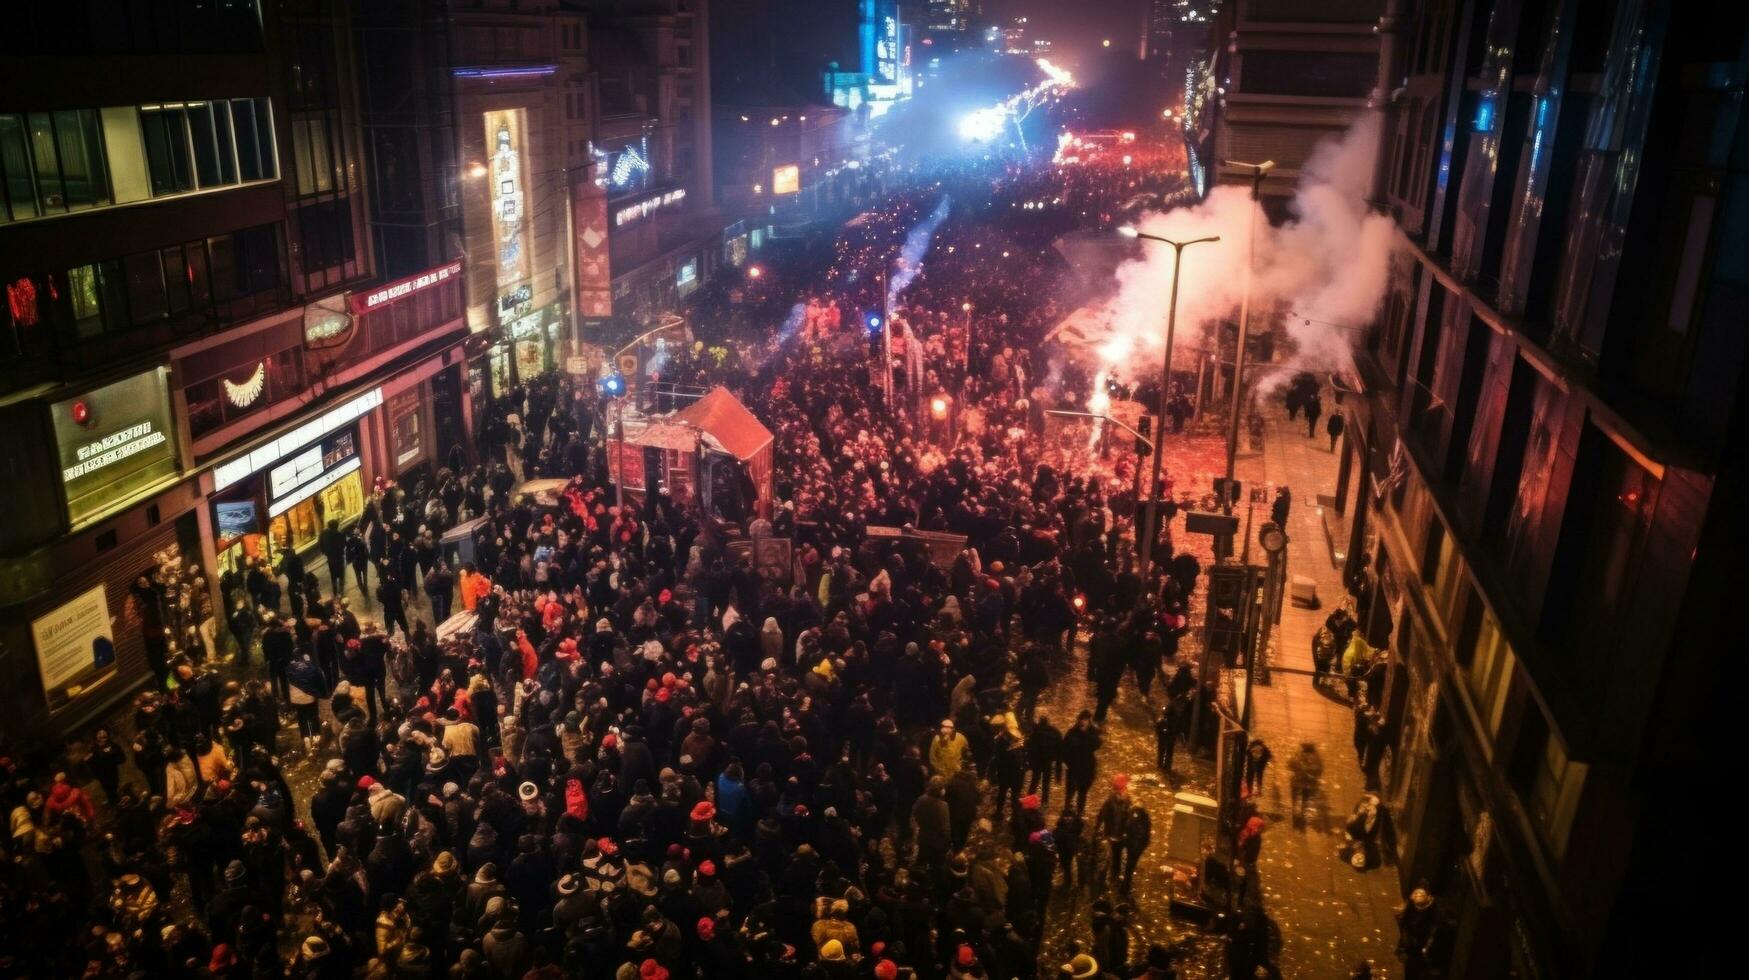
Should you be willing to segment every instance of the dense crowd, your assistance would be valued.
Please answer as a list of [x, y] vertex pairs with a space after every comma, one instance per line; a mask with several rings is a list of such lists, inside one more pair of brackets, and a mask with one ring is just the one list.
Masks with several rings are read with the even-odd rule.
[[[1132, 944], [1124, 899], [1152, 829], [1123, 772], [1102, 772], [1101, 723], [1122, 679], [1166, 676], [1159, 759], [1166, 775], [1194, 699], [1213, 697], [1176, 654], [1199, 564], [1182, 554], [1146, 581], [1131, 568], [1133, 492], [1098, 469], [1040, 455], [1042, 406], [1085, 400], [1088, 379], [1039, 344], [1076, 289], [1047, 251], [1051, 236], [1091, 219], [1010, 208], [1050, 193], [1081, 202], [1132, 190], [1122, 172], [1087, 168], [1085, 178], [1014, 168], [948, 171], [844, 227], [814, 290], [751, 296], [706, 291], [697, 350], [676, 352], [666, 380], [728, 384], [778, 436], [776, 500], [738, 523], [663, 491], [618, 503], [607, 477], [599, 398], [567, 377], [532, 378], [480, 413], [479, 465], [443, 468], [412, 488], [379, 483], [355, 528], [330, 527], [319, 544], [326, 582], [296, 556], [223, 576], [223, 634], [177, 617], [157, 679], [137, 701], [126, 733], [100, 729], [44, 772], [5, 760], [11, 832], [0, 890], [0, 953], [9, 976], [394, 977], [1031, 977], [1046, 969], [1077, 978], [1173, 975], [1167, 948]], [[886, 310], [882, 268], [944, 199], [951, 209], [894, 312], [892, 394], [865, 311]], [[1076, 629], [1086, 626], [1099, 709], [1060, 719], [1036, 711], [1040, 691], [1067, 672]], [[1044, 924], [1054, 902], [1093, 901], [1096, 926], [1068, 948], [1045, 948]], [[793, 570], [758, 569], [733, 543], [770, 535], [795, 540]], [[757, 324], [746, 308], [791, 310], [789, 329], [713, 337], [709, 323]], [[873, 526], [964, 536], [948, 561], [912, 537], [870, 535]], [[466, 562], [437, 544], [447, 529], [482, 517]], [[142, 581], [138, 601], [156, 617], [181, 606], [161, 582]], [[551, 501], [514, 493], [519, 476], [567, 479]], [[948, 421], [915, 409], [940, 392], [957, 406]], [[1266, 941], [1236, 952], [1241, 967], [1268, 961]], [[201, 573], [182, 565], [166, 578], [193, 587]], [[82, 789], [87, 773], [101, 786], [101, 808]], [[422, 590], [435, 621], [412, 614]]]

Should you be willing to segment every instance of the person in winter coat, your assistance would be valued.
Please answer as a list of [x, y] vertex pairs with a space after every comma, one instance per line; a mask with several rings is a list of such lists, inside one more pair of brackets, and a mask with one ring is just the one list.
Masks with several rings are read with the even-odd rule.
[[1027, 737], [1025, 742], [1027, 770], [1029, 774], [1026, 793], [1040, 793], [1042, 803], [1049, 803], [1051, 787], [1061, 768], [1060, 755], [1064, 736], [1045, 715], [1040, 714], [1035, 719], [1032, 731]]
[[[1144, 807], [1137, 805], [1132, 807], [1129, 820], [1125, 830], [1125, 848], [1126, 858], [1122, 870], [1123, 874], [1122, 889], [1126, 894], [1131, 891], [1135, 869], [1143, 853], [1151, 842], [1151, 816]], [[1114, 867], [1113, 874], [1118, 870]]]
[[944, 719], [941, 724], [937, 734], [932, 738], [929, 748], [929, 763], [934, 774], [946, 778], [953, 776], [961, 768], [968, 756], [969, 744], [965, 736], [955, 731], [955, 723], [950, 719]]
[[952, 824], [949, 808], [945, 798], [946, 782], [939, 777], [932, 777], [924, 794], [917, 799], [910, 814], [918, 849], [918, 863], [926, 867], [940, 869], [952, 844]]
[[1289, 762], [1290, 776], [1291, 812], [1296, 823], [1304, 820], [1304, 816], [1317, 795], [1323, 771], [1323, 762], [1315, 744], [1311, 742], [1303, 742], [1299, 750]]
[[289, 700], [296, 715], [300, 732], [307, 752], [313, 748], [321, 731], [320, 718], [320, 703], [329, 697], [331, 691], [327, 676], [306, 654], [288, 665], [286, 674], [289, 687]]
[[1083, 710], [1073, 727], [1064, 734], [1061, 754], [1066, 772], [1066, 783], [1068, 799], [1074, 802], [1078, 815], [1085, 812], [1087, 797], [1095, 778], [1097, 767], [1097, 751], [1102, 742], [1091, 712]]

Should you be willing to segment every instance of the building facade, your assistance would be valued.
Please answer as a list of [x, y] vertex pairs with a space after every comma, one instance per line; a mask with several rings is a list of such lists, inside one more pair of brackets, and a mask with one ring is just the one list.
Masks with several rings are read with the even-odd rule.
[[1216, 88], [1221, 104], [1212, 172], [1215, 183], [1249, 183], [1252, 172], [1220, 161], [1275, 162], [1276, 166], [1262, 184], [1266, 207], [1277, 217], [1305, 162], [1320, 141], [1343, 133], [1367, 107], [1379, 84], [1381, 39], [1377, 29], [1388, 0], [1229, 0], [1221, 5], [1217, 41], [1226, 47]]
[[1349, 575], [1393, 653], [1387, 802], [1394, 808], [1402, 882], [1428, 881], [1453, 922], [1451, 977], [1696, 974], [1724, 912], [1681, 898], [1724, 882], [1679, 824], [1678, 786], [1706, 783], [1706, 758], [1729, 740], [1722, 669], [1738, 628], [1728, 621], [1743, 528], [1746, 344], [1741, 311], [1749, 257], [1735, 242], [1749, 215], [1740, 91], [1749, 21], [1742, 9], [1629, 0], [1600, 4], [1563, 0], [1430, 0], [1389, 5], [1381, 28], [1390, 79], [1376, 197], [1396, 218], [1406, 241], [1383, 313], [1367, 337], [1341, 410], [1349, 417], [1339, 488]]
[[[431, 466], [461, 434], [445, 420], [459, 416], [459, 344], [465, 331], [461, 284], [466, 264], [429, 231], [430, 250], [389, 276], [378, 253], [384, 213], [372, 204], [375, 150], [365, 142], [352, 5], [334, 0], [159, 4], [156, 18], [116, 16], [111, 4], [72, 0], [26, 10], [5, 34], [6, 85], [0, 87], [0, 275], [7, 293], [0, 385], [13, 518], [0, 541], [0, 645], [16, 682], [3, 693], [6, 726], [46, 734], [79, 726], [158, 672], [166, 659], [193, 642], [215, 647], [222, 614], [221, 573], [310, 548], [325, 521], [356, 521], [371, 484]], [[202, 568], [215, 615], [207, 619], [186, 577], [163, 591], [141, 581], [177, 564]], [[440, 227], [440, 209], [407, 224]]]

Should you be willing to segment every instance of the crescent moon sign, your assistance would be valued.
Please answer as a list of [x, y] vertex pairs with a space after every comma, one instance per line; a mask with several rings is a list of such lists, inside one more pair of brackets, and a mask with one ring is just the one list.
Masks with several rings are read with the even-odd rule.
[[247, 380], [240, 384], [234, 383], [228, 379], [221, 379], [225, 396], [230, 403], [239, 408], [246, 408], [259, 398], [265, 387], [265, 360], [258, 363], [257, 367]]

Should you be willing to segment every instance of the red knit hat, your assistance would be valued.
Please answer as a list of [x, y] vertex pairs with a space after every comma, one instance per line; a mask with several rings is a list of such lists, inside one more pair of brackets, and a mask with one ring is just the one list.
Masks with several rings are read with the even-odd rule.
[[709, 942], [714, 938], [715, 928], [715, 921], [710, 917], [706, 916], [699, 919], [696, 924], [696, 930], [699, 937], [702, 941]]
[[357, 781], [356, 785], [359, 790], [367, 791], [377, 783], [371, 775], [364, 775]]
[[1019, 801], [1022, 808], [1028, 810], [1038, 810], [1041, 806], [1041, 797], [1037, 794], [1029, 794], [1021, 797]]
[[707, 799], [696, 804], [691, 812], [691, 820], [701, 822], [707, 822], [713, 820], [716, 814], [716, 807]]
[[639, 969], [640, 980], [668, 980], [669, 971], [652, 958], [644, 960]]
[[1130, 779], [1128, 774], [1120, 773], [1113, 776], [1112, 781], [1112, 786], [1117, 792], [1121, 793], [1127, 790]]
[[699, 875], [707, 878], [715, 876], [717, 869], [713, 860], [706, 859], [698, 866], [697, 870]]
[[889, 959], [882, 959], [875, 965], [874, 974], [876, 980], [897, 980], [899, 973], [897, 964]]
[[976, 962], [976, 957], [973, 949], [970, 945], [964, 944], [959, 944], [956, 955], [956, 963], [963, 968], [968, 968]]

